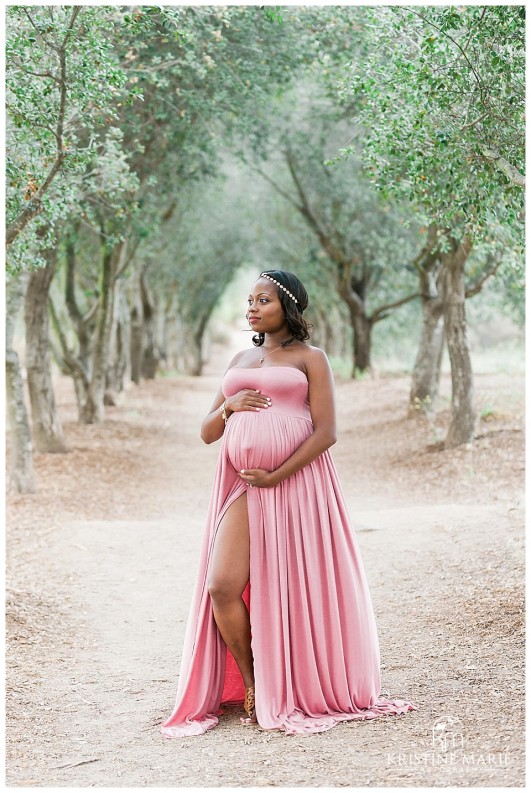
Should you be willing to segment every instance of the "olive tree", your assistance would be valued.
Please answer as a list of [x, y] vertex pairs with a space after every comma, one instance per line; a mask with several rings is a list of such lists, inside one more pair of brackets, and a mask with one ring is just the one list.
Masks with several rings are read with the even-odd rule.
[[[55, 408], [49, 365], [47, 299], [56, 264], [57, 231], [74, 207], [79, 194], [78, 183], [93, 155], [94, 131], [105, 124], [111, 112], [109, 106], [114, 91], [123, 84], [123, 77], [113, 64], [112, 47], [102, 34], [108, 19], [99, 9], [74, 7], [15, 7], [6, 9], [6, 240], [8, 248], [7, 263], [13, 290], [18, 279], [25, 284], [26, 357], [34, 440], [40, 451], [62, 451], [64, 447], [61, 427]], [[9, 404], [9, 414], [17, 419], [11, 433], [21, 435], [15, 446], [26, 449], [25, 407]], [[23, 398], [21, 383], [12, 380], [20, 377], [20, 369], [12, 367], [8, 373], [8, 403], [16, 396]], [[8, 323], [13, 323], [18, 300], [7, 302]], [[9, 345], [6, 352], [8, 361], [13, 359], [14, 351]], [[25, 478], [22, 474], [18, 479], [23, 490]]]
[[289, 205], [295, 209], [314, 237], [316, 243], [332, 267], [336, 294], [346, 305], [352, 329], [352, 377], [371, 368], [371, 335], [375, 325], [401, 306], [419, 297], [414, 271], [413, 262], [422, 246], [423, 235], [404, 209], [395, 202], [383, 201], [364, 174], [359, 162], [352, 158], [341, 168], [331, 168], [327, 163], [348, 130], [336, 104], [306, 80], [301, 80], [282, 103], [277, 103], [278, 130], [265, 163], [256, 158], [249, 162]]
[[[409, 200], [417, 216], [430, 231], [430, 243], [423, 266], [431, 288], [426, 300], [440, 296], [452, 374], [452, 417], [445, 444], [450, 447], [473, 439], [475, 423], [472, 370], [467, 338], [465, 308], [467, 263], [474, 248], [481, 244], [485, 255], [484, 274], [495, 271], [499, 254], [499, 229], [503, 229], [504, 245], [509, 237], [514, 250], [522, 247], [524, 160], [524, 8], [519, 5], [365, 9], [359, 19], [368, 42], [367, 57], [353, 61], [338, 74], [338, 93], [354, 114], [353, 128], [363, 129], [353, 144], [343, 147], [338, 157], [349, 157], [361, 151], [367, 169], [382, 195]], [[428, 336], [436, 324], [428, 311], [424, 332]], [[435, 262], [441, 265], [437, 284], [431, 274]]]

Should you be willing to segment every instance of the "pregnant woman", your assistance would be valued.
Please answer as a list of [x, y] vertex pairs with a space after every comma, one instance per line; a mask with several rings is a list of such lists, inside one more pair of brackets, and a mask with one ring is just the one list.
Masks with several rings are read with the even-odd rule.
[[261, 273], [248, 298], [247, 320], [255, 332], [253, 347], [237, 354], [230, 364], [211, 409], [202, 424], [201, 437], [207, 443], [223, 439], [212, 493], [196, 583], [186, 629], [175, 708], [162, 727], [164, 737], [198, 735], [217, 725], [221, 704], [244, 703], [241, 722], [293, 734], [321, 732], [345, 720], [368, 719], [417, 709], [411, 701], [380, 699], [380, 658], [376, 623], [363, 565], [329, 449], [336, 439], [333, 379], [325, 353], [307, 344], [309, 326], [302, 315], [309, 302], [305, 288], [292, 273], [274, 270]]

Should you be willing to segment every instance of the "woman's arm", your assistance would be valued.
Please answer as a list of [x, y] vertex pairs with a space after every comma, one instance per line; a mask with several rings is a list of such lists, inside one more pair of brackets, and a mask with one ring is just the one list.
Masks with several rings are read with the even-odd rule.
[[268, 472], [261, 469], [248, 469], [240, 473], [241, 478], [248, 483], [261, 487], [270, 487], [275, 485], [292, 475], [310, 463], [336, 442], [336, 425], [333, 375], [327, 357], [323, 351], [315, 349], [308, 358], [306, 365], [306, 372], [309, 384], [309, 396], [310, 410], [314, 431], [288, 459], [274, 471]]
[[[220, 411], [221, 406], [225, 400], [221, 387], [217, 393], [209, 412], [202, 422], [201, 426], [200, 437], [207, 445], [222, 437], [225, 427], [225, 422]], [[226, 415], [229, 416], [230, 410], [226, 410]]]
[[[226, 399], [220, 386], [213, 403], [207, 415], [204, 419], [201, 425], [200, 436], [203, 441], [207, 444], [214, 442], [223, 436], [225, 426], [225, 422], [220, 411], [221, 406]], [[226, 372], [239, 360], [241, 353], [237, 353], [230, 362]], [[231, 414], [230, 407], [226, 412], [227, 417]]]

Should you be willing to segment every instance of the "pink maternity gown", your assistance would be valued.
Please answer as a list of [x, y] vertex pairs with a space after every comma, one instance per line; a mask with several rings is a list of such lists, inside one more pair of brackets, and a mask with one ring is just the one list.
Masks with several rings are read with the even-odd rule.
[[222, 389], [226, 398], [245, 388], [259, 389], [272, 398], [272, 406], [259, 412], [244, 411], [231, 414], [225, 429], [213, 487], [195, 587], [186, 629], [175, 708], [161, 727], [165, 738], [199, 735], [217, 724], [221, 704], [244, 703], [244, 684], [238, 669], [215, 624], [207, 583], [209, 564], [217, 529], [228, 507], [242, 494], [247, 493], [250, 539], [250, 578], [243, 596], [250, 613], [255, 679], [257, 721], [262, 728], [283, 730], [287, 734], [307, 734], [326, 730], [345, 720], [368, 719], [415, 710], [417, 706], [410, 701], [380, 699], [380, 658], [376, 623], [361, 556], [349, 519], [335, 468], [329, 450], [273, 488], [248, 487], [236, 473], [243, 468], [275, 469], [298, 448], [312, 432], [306, 374], [292, 366], [269, 366], [261, 368], [230, 368], [223, 378]]

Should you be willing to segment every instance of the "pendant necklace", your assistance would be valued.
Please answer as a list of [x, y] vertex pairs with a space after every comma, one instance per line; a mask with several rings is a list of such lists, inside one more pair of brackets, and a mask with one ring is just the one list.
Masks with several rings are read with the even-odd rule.
[[268, 355], [277, 350], [281, 348], [282, 345], [281, 345], [266, 353], [259, 359], [259, 363], [262, 364], [265, 358]]

